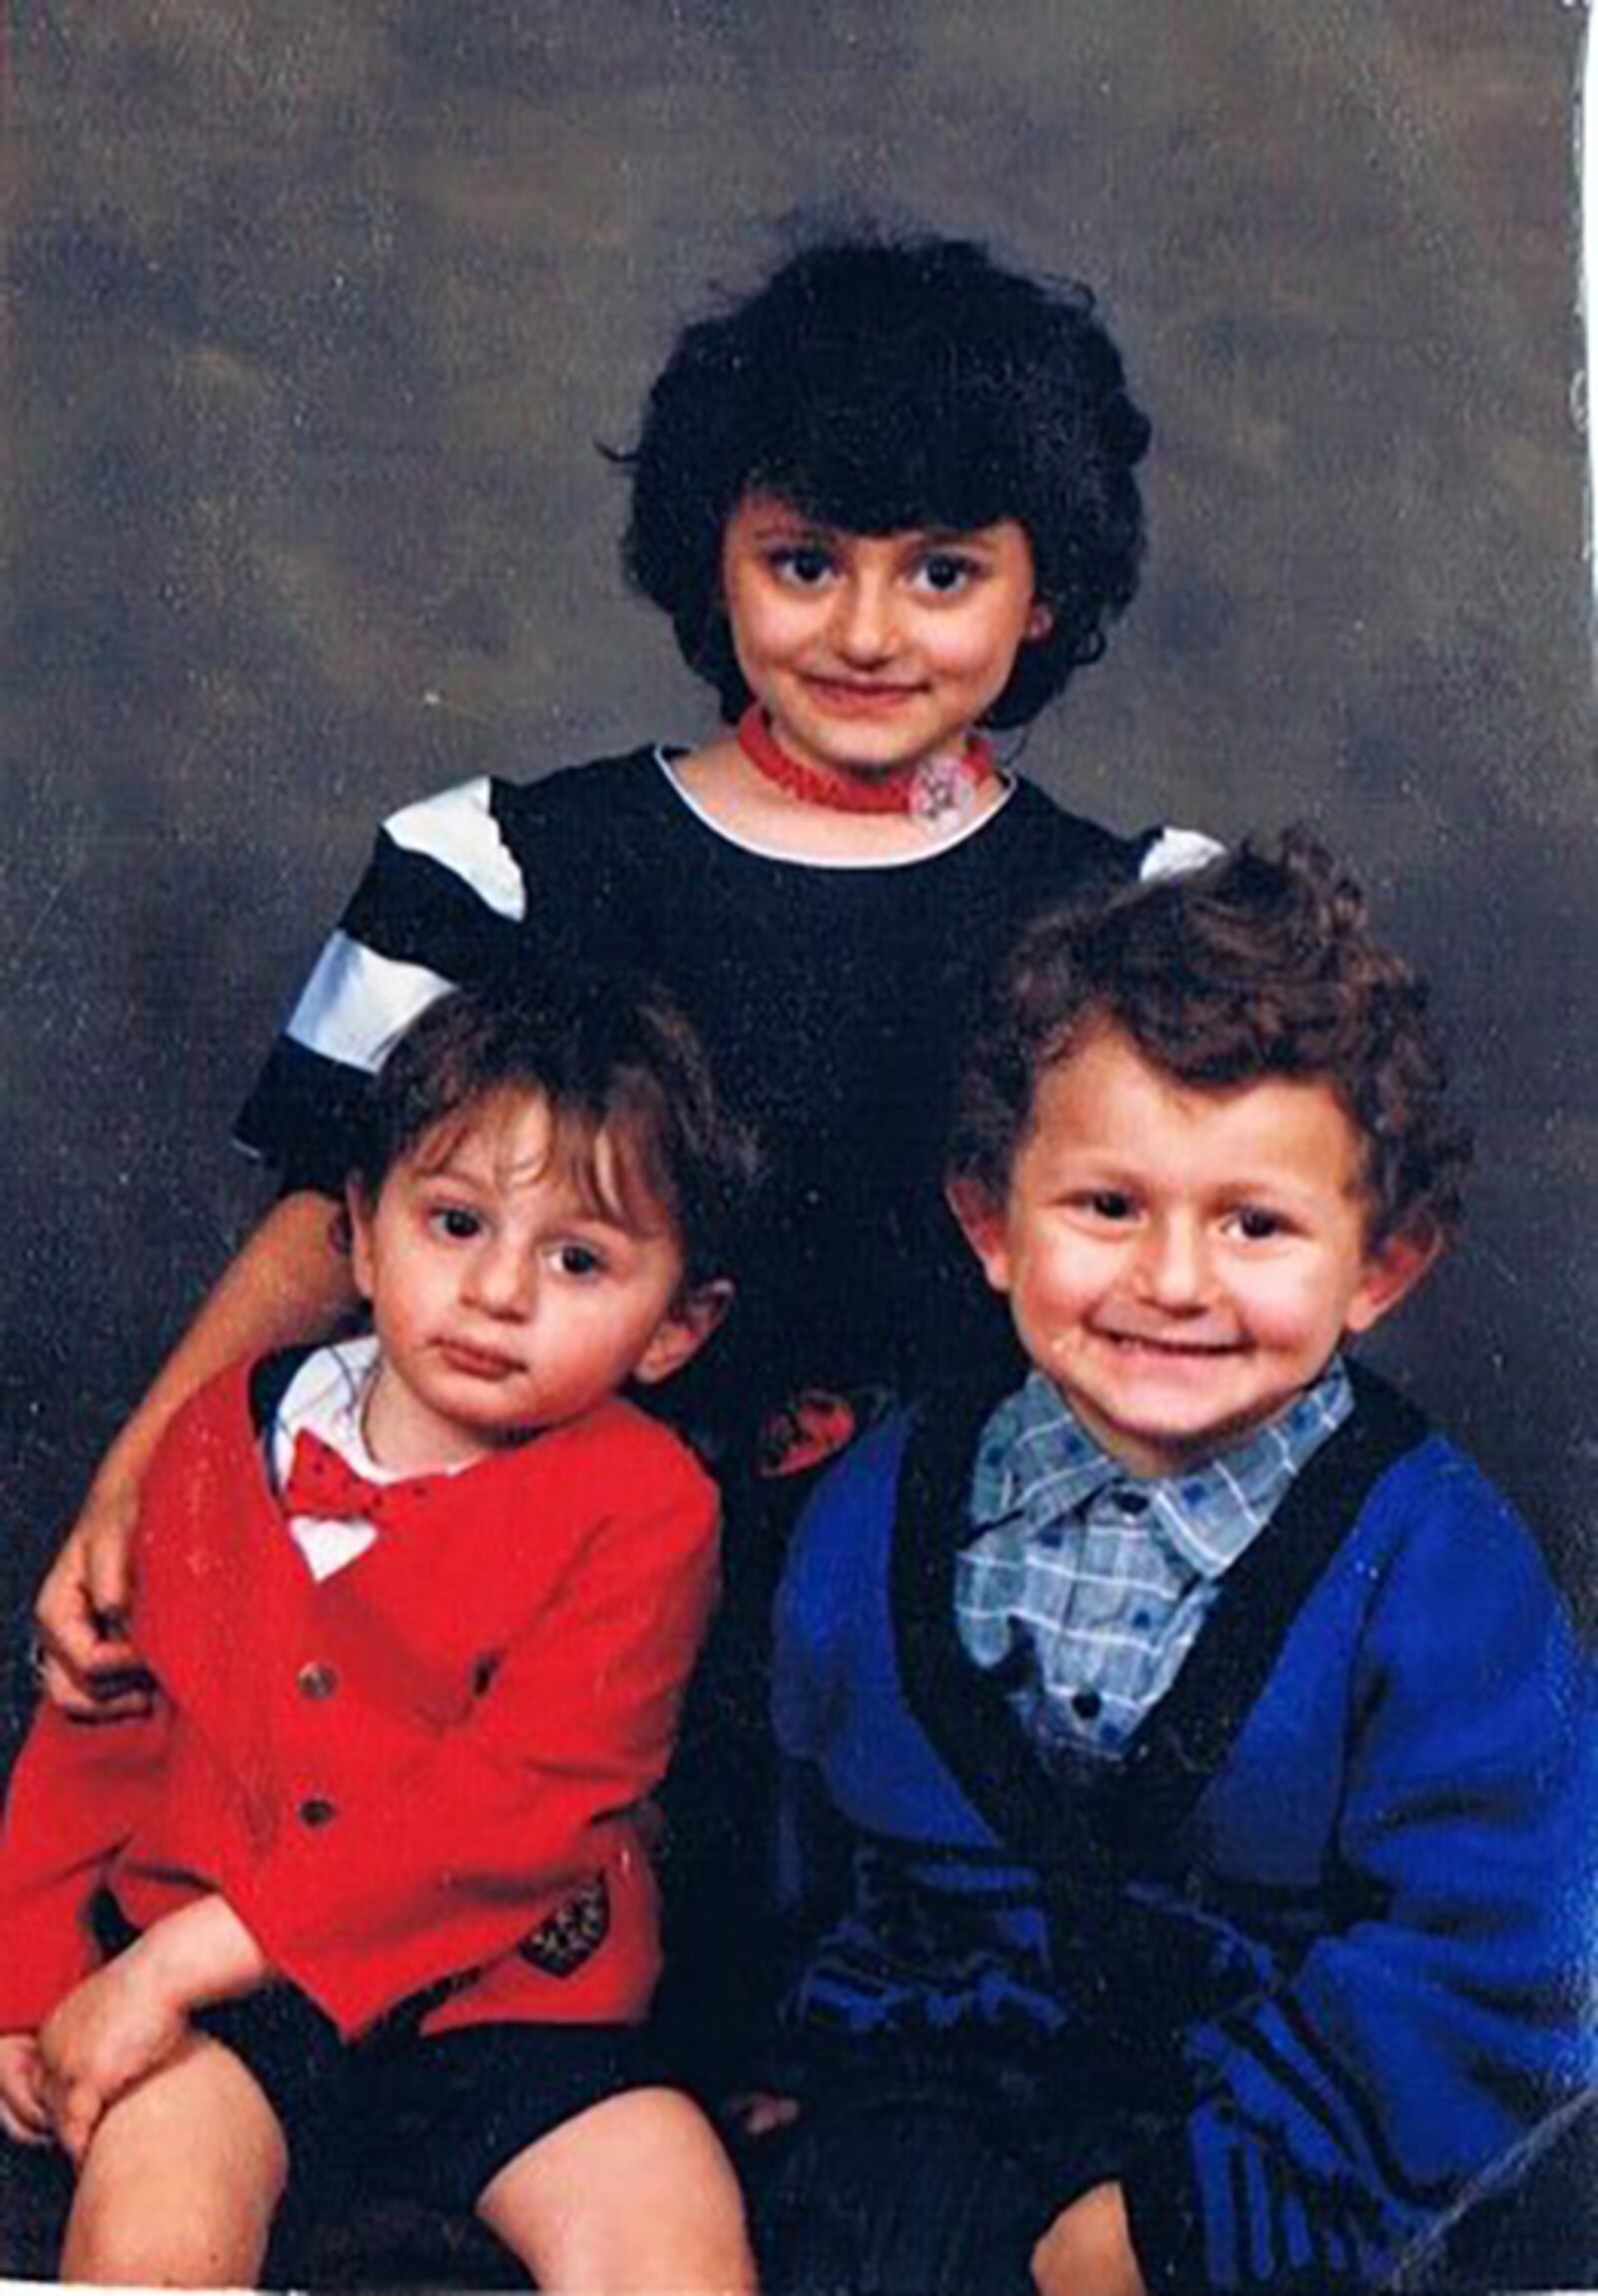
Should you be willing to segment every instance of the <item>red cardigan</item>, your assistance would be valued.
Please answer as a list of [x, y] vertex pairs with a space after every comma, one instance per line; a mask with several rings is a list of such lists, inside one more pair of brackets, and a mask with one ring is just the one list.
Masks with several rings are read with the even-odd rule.
[[[0, 1847], [0, 2030], [32, 2029], [97, 1961], [85, 1910], [104, 1882], [140, 1927], [205, 1892], [221, 1890], [279, 1970], [352, 2034], [417, 1991], [450, 1980], [422, 2020], [427, 2032], [488, 2020], [623, 2021], [642, 2017], [659, 1967], [656, 1905], [639, 1805], [659, 1781], [670, 1753], [677, 1709], [715, 1596], [715, 1488], [676, 1437], [620, 1400], [446, 1480], [423, 1516], [318, 1584], [267, 1488], [242, 1365], [204, 1389], [175, 1420], [152, 1466], [140, 1515], [137, 1636], [163, 1693], [149, 1722], [84, 1728], [43, 1709], [14, 1770]], [[517, 1946], [598, 1876], [609, 1904], [603, 1940], [564, 1975], [533, 1964]]]

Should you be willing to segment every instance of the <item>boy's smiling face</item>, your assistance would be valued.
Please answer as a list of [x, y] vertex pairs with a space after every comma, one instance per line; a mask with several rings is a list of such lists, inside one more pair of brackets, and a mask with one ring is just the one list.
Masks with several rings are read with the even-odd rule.
[[1002, 1204], [969, 1180], [952, 1183], [951, 1202], [993, 1285], [1007, 1294], [1024, 1348], [1113, 1455], [1142, 1476], [1174, 1473], [1217, 1453], [1266, 1421], [1316, 1379], [1344, 1334], [1367, 1330], [1417, 1281], [1433, 1254], [1426, 1242], [1399, 1235], [1371, 1244], [1359, 1135], [1327, 1083], [1274, 1078], [1223, 1090], [1188, 1088], [1162, 1074], [1117, 1032], [1100, 1028], [1042, 1076]]
[[[492, 1095], [392, 1166], [373, 1202], [353, 1190], [354, 1265], [359, 1286], [371, 1305], [382, 1354], [366, 1414], [366, 1436], [381, 1463], [407, 1471], [462, 1462], [542, 1428], [578, 1417], [632, 1380], [660, 1380], [688, 1359], [720, 1318], [724, 1286], [685, 1294], [683, 1252], [663, 1209], [645, 1226], [614, 1211], [596, 1203], [559, 1164], [548, 1108], [539, 1098], [507, 1091]], [[601, 1132], [594, 1158], [603, 1181], [609, 1145]]]

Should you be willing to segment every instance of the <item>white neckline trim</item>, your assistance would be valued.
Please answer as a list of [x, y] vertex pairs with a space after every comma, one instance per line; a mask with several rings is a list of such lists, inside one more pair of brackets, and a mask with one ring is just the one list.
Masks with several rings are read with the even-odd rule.
[[868, 859], [800, 854], [735, 833], [713, 818], [682, 785], [675, 771], [676, 762], [687, 751], [669, 751], [665, 744], [654, 745], [653, 759], [676, 798], [706, 829], [723, 842], [759, 858], [790, 867], [845, 872], [871, 872], [921, 866], [949, 854], [972, 837], [991, 827], [1010, 803], [1020, 785], [1018, 776], [1000, 770], [1006, 786], [997, 805], [953, 834], [941, 837], [924, 850]]

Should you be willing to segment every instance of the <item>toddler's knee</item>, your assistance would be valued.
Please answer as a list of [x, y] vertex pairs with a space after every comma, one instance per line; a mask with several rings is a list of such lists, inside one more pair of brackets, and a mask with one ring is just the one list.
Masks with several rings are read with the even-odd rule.
[[257, 2284], [284, 2179], [267, 2171], [247, 2180], [211, 2174], [213, 2163], [168, 2157], [157, 2163], [135, 2159], [97, 2163], [92, 2147], [70, 2214], [60, 2265], [61, 2280], [99, 2286], [198, 2288], [245, 2287]]
[[756, 2270], [739, 2205], [729, 2210], [699, 2207], [689, 2200], [674, 2221], [655, 2210], [629, 2221], [570, 2220], [535, 2239], [532, 2257], [523, 2257], [539, 2282], [575, 2296], [658, 2296], [661, 2290], [677, 2296], [751, 2296], [757, 2285]]
[[662, 2289], [713, 2296], [745, 2296], [757, 2283], [737, 2178], [709, 2123], [686, 2097], [655, 2089], [608, 2100], [533, 2147], [497, 2179], [479, 2203], [479, 2213], [526, 2266], [538, 2284], [585, 2296], [653, 2296]]
[[143, 2288], [210, 2288], [253, 2283], [259, 2270], [264, 2243], [240, 2238], [240, 2226], [223, 2222], [198, 2199], [181, 2212], [155, 2213], [141, 2207], [114, 2207], [90, 2197], [85, 2205], [74, 2205], [61, 2261], [62, 2280], [92, 2285]]
[[717, 2296], [748, 2296], [758, 2285], [739, 2180], [712, 2136], [672, 2195], [652, 2194], [647, 2212], [637, 2211], [630, 2224], [621, 2226], [609, 2260], [613, 2276], [608, 2285], [628, 2293], [666, 2288], [717, 2292]]

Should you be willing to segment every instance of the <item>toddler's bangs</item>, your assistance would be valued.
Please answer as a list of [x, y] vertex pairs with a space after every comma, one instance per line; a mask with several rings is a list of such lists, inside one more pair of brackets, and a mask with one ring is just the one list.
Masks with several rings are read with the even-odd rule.
[[652, 1235], [675, 1223], [675, 1198], [659, 1141], [660, 1110], [651, 1107], [648, 1090], [622, 1086], [609, 1106], [551, 1097], [539, 1087], [507, 1086], [443, 1117], [426, 1129], [409, 1155], [421, 1173], [439, 1172], [452, 1160], [464, 1139], [481, 1125], [496, 1100], [542, 1099], [549, 1121], [547, 1150], [529, 1177], [540, 1181], [550, 1177], [569, 1189], [587, 1214], [639, 1235]]

